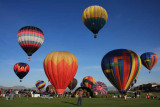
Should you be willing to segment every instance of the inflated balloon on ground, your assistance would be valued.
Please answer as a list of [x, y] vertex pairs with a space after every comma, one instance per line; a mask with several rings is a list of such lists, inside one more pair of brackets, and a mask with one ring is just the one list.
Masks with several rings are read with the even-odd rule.
[[130, 50], [124, 49], [119, 49], [111, 51], [104, 56], [101, 63], [102, 68], [103, 72], [107, 78], [115, 88], [117, 88], [121, 94], [123, 94], [127, 92], [130, 86], [137, 77], [140, 71], [141, 67], [141, 61], [139, 56], [134, 52]]
[[78, 61], [76, 57], [76, 56], [69, 52], [63, 51], [56, 51], [54, 52], [50, 52], [52, 53], [48, 54], [44, 60], [44, 68], [46, 75], [48, 78], [50, 82], [54, 87], [58, 95], [59, 94], [63, 94], [65, 90], [71, 81], [74, 77], [77, 71], [78, 67]]

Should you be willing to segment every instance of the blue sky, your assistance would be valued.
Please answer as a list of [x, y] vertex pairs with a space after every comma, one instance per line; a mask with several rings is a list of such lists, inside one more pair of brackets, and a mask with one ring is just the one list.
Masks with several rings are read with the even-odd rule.
[[[110, 51], [114, 49], [129, 49], [135, 52], [139, 55], [145, 52], [154, 52], [160, 57], [160, 14], [159, 15], [160, 9], [160, 0], [0, 0], [0, 68], [0, 85], [5, 86], [9, 86], [22, 85], [28, 87], [34, 87], [37, 80], [44, 80], [48, 84], [46, 75], [45, 75], [43, 67], [43, 61], [47, 54], [54, 51], [67, 51], [72, 53], [78, 58], [79, 65], [77, 73], [75, 77], [78, 81], [78, 86], [84, 77], [89, 75], [94, 77], [96, 81], [101, 81], [105, 83], [109, 86], [112, 86], [104, 75], [101, 68], [101, 61], [104, 55]], [[31, 61], [27, 61], [28, 57], [24, 51], [20, 47], [17, 40], [17, 33], [20, 28], [27, 25], [32, 26], [36, 26], [44, 32], [45, 38], [44, 42], [40, 49], [31, 56]], [[105, 26], [101, 30], [98, 35], [97, 39], [92, 38], [95, 36], [83, 25], [82, 19], [82, 14], [84, 9], [92, 5], [99, 5], [105, 8], [108, 14], [108, 20]], [[147, 69], [142, 65], [141, 71], [138, 77], [137, 85], [151, 82], [155, 82], [160, 83], [160, 77], [159, 79], [160, 71], [160, 63], [159, 61], [152, 70], [152, 74], [149, 74]], [[14, 74], [13, 68], [14, 64], [19, 62], [27, 62], [30, 66], [30, 71], [26, 77], [24, 77], [23, 82], [19, 83], [19, 78]]]

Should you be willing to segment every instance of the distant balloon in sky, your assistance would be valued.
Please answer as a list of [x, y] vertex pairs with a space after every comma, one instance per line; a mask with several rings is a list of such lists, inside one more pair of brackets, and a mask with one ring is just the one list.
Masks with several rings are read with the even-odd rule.
[[85, 9], [82, 15], [82, 18], [83, 22], [87, 28], [95, 34], [94, 38], [97, 38], [96, 34], [97, 34], [102, 27], [106, 24], [108, 17], [108, 15], [106, 11], [103, 7], [95, 5], [91, 6], [89, 6], [89, 7]]
[[85, 78], [84, 76], [82, 83], [83, 81], [84, 86], [92, 89], [93, 84], [94, 86], [95, 80], [92, 76], [86, 76]]
[[42, 80], [38, 80], [35, 85], [36, 85], [37, 89], [41, 91], [45, 86], [47, 84]]
[[77, 71], [78, 67], [78, 61], [76, 57], [72, 53], [64, 51], [56, 51], [54, 52], [50, 52], [52, 53], [48, 54], [44, 60], [44, 69], [47, 76], [49, 80], [54, 87], [58, 95], [59, 94], [63, 94], [65, 90], [69, 84], [73, 79]]
[[[16, 63], [14, 66], [14, 71], [17, 76], [21, 79], [23, 79], [28, 73], [30, 69], [29, 65], [26, 63], [21, 63], [23, 62], [20, 63]], [[22, 82], [22, 80], [19, 81]]]
[[93, 86], [93, 90], [99, 94], [107, 94], [107, 89], [108, 91], [107, 86], [107, 85], [102, 82], [98, 81], [99, 82], [95, 82], [95, 84]]
[[154, 67], [158, 60], [158, 57], [155, 53], [151, 52], [147, 52], [145, 53], [144, 53], [140, 56], [141, 58], [142, 63], [146, 68], [150, 70], [149, 73], [151, 73], [151, 69]]
[[31, 60], [30, 55], [31, 57], [33, 53], [38, 50], [43, 43], [44, 41], [44, 35], [41, 29], [38, 28], [33, 26], [27, 26], [23, 27], [19, 30], [17, 35], [18, 41], [23, 50], [26, 52], [29, 57], [28, 60]]
[[107, 78], [112, 84], [114, 87], [118, 89], [121, 94], [123, 94], [127, 92], [130, 86], [137, 77], [140, 71], [141, 67], [141, 62], [140, 58], [137, 54], [130, 50], [124, 49], [116, 49], [118, 50], [113, 50], [106, 54], [103, 58], [101, 64], [103, 72]]
[[73, 80], [69, 83], [68, 87], [71, 91], [72, 90], [77, 86], [77, 81], [74, 77]]

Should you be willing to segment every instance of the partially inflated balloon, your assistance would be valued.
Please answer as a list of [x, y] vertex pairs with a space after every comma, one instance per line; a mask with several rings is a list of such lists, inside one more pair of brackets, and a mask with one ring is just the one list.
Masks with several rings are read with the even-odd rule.
[[47, 84], [42, 80], [38, 80], [35, 85], [36, 85], [37, 89], [41, 91], [45, 86]]
[[[14, 66], [14, 71], [19, 78], [22, 79], [27, 75], [30, 69], [29, 65], [26, 63], [16, 63]], [[21, 80], [20, 81], [21, 83]]]
[[26, 52], [29, 57], [28, 60], [30, 60], [30, 55], [31, 57], [33, 53], [38, 50], [43, 43], [44, 41], [44, 35], [41, 29], [38, 28], [33, 26], [26, 26], [24, 27], [19, 30], [17, 35], [18, 41], [23, 50]]
[[93, 90], [99, 94], [107, 94], [108, 92], [107, 93], [108, 88], [107, 90], [107, 84], [106, 86], [103, 82], [97, 81], [99, 82], [95, 82], [95, 84], [93, 86]]
[[92, 88], [93, 84], [94, 86], [95, 80], [92, 76], [87, 76], [83, 78], [83, 83], [85, 87]]
[[[147, 53], [143, 53], [141, 56], [141, 59], [142, 63], [146, 68], [150, 70], [154, 67], [158, 60], [158, 57], [155, 53], [151, 52], [145, 52]], [[148, 72], [151, 73], [151, 72], [152, 71]]]
[[96, 34], [98, 33], [100, 29], [104, 26], [107, 21], [108, 17], [108, 15], [106, 11], [103, 7], [95, 5], [94, 6], [90, 6], [84, 10], [82, 17], [83, 22], [87, 28], [95, 34], [95, 38], [97, 38]]
[[73, 80], [69, 83], [68, 87], [71, 91], [72, 90], [76, 87], [77, 83], [77, 81], [74, 77]]
[[77, 71], [78, 67], [78, 61], [76, 57], [72, 53], [64, 51], [57, 51], [53, 52], [47, 55], [44, 61], [44, 69], [47, 76], [49, 80], [54, 87], [57, 93], [59, 94], [63, 94], [63, 93], [71, 81], [74, 77]]
[[141, 62], [140, 58], [137, 54], [130, 50], [124, 49], [119, 49], [111, 51], [104, 56], [101, 63], [102, 69], [104, 73], [107, 78], [112, 84], [113, 86], [119, 90], [119, 92], [123, 94], [123, 93], [127, 92], [128, 87], [130, 87], [130, 86], [137, 77], [140, 71], [141, 67]]

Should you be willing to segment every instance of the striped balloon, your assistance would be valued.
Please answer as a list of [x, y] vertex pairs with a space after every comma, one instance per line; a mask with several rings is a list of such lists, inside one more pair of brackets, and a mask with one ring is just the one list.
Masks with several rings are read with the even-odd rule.
[[95, 83], [93, 86], [93, 90], [99, 94], [107, 94], [107, 89], [108, 91], [107, 86], [107, 85], [102, 82], [98, 82], [100, 81], [96, 82]]
[[[103, 7], [95, 5], [94, 6], [90, 6], [84, 10], [82, 17], [83, 22], [88, 29], [94, 33], [94, 34], [97, 34], [102, 27], [104, 26], [107, 21], [108, 17], [108, 15], [106, 11]], [[95, 39], [97, 36], [95, 35]]]
[[149, 73], [151, 73], [151, 69], [154, 67], [158, 60], [158, 57], [155, 53], [151, 52], [145, 52], [147, 53], [143, 53], [141, 56], [141, 59], [142, 63], [146, 68], [150, 70]]
[[[33, 53], [38, 50], [43, 43], [44, 41], [44, 35], [42, 31], [42, 30], [39, 29], [39, 28], [31, 26], [26, 26], [24, 27], [19, 30], [17, 35], [18, 41], [23, 50], [27, 53], [28, 56], [32, 56]], [[30, 59], [31, 58], [27, 59], [30, 60]]]
[[82, 81], [85, 87], [92, 88], [93, 84], [94, 86], [95, 80], [92, 76], [87, 76], [85, 77], [84, 77]]
[[41, 91], [45, 86], [47, 84], [42, 80], [38, 80], [35, 85], [36, 85], [37, 89]]
[[123, 93], [127, 92], [127, 88], [128, 90], [130, 86], [137, 77], [140, 71], [141, 67], [141, 62], [140, 58], [137, 54], [130, 50], [124, 49], [119, 49], [111, 51], [104, 56], [101, 63], [102, 69], [105, 75], [112, 84], [113, 86], [119, 90], [119, 92], [123, 94]]

